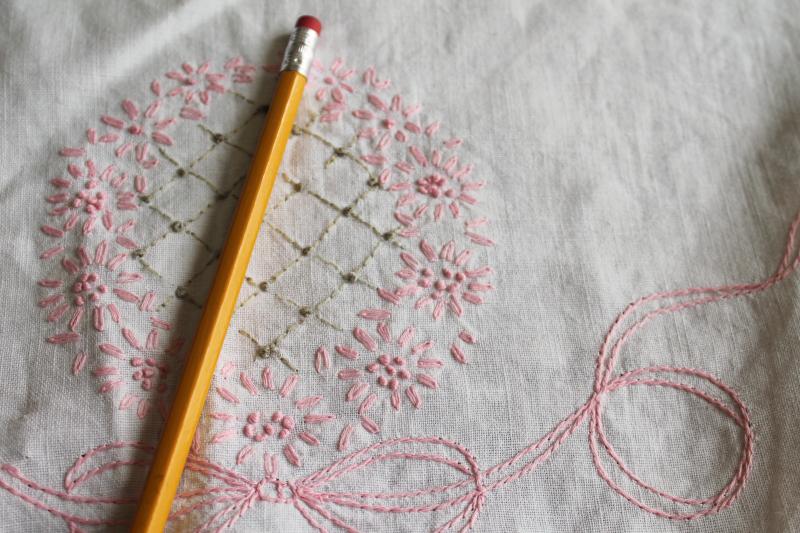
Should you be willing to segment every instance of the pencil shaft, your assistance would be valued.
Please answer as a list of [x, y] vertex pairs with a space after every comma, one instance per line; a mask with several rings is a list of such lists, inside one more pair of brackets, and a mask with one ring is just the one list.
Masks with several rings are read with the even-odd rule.
[[306, 79], [298, 72], [284, 71], [280, 76], [265, 122], [258, 148], [251, 165], [219, 264], [217, 272], [191, 347], [177, 392], [149, 473], [132, 530], [136, 533], [153, 533], [163, 531], [181, 477], [227, 331], [273, 186], [301, 98]]

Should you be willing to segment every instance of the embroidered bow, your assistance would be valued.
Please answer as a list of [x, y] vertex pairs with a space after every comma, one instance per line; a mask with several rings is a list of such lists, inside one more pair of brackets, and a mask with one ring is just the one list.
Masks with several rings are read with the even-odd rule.
[[[197, 530], [220, 530], [232, 526], [257, 502], [292, 505], [311, 526], [322, 532], [330, 526], [349, 532], [358, 531], [337, 513], [345, 509], [379, 513], [418, 515], [450, 512], [451, 516], [433, 530], [437, 532], [458, 529], [465, 532], [474, 525], [488, 494], [536, 470], [588, 419], [589, 448], [596, 470], [613, 491], [644, 511], [669, 519], [688, 520], [716, 513], [730, 506], [743, 490], [752, 466], [754, 436], [747, 408], [733, 389], [711, 374], [699, 369], [655, 365], [614, 375], [616, 363], [625, 344], [648, 323], [658, 317], [733, 298], [759, 293], [786, 279], [800, 266], [795, 237], [800, 221], [799, 213], [791, 224], [785, 252], [775, 273], [761, 282], [717, 287], [698, 287], [649, 295], [630, 304], [613, 322], [602, 343], [596, 363], [594, 387], [588, 400], [540, 439], [488, 470], [481, 470], [470, 452], [457, 443], [436, 437], [400, 438], [377, 443], [352, 453], [307, 476], [289, 482], [278, 479], [276, 458], [265, 456], [265, 477], [255, 482], [234, 471], [193, 455], [187, 461], [187, 469], [201, 476], [203, 488], [181, 492], [171, 520], [179, 520], [193, 513], [211, 513]], [[663, 387], [693, 395], [730, 419], [741, 431], [741, 457], [728, 483], [718, 493], [706, 498], [690, 498], [673, 495], [645, 482], [626, 465], [608, 439], [602, 423], [604, 403], [617, 390], [637, 386]], [[36, 483], [8, 464], [0, 466], [0, 486], [13, 495], [64, 520], [72, 532], [81, 531], [80, 526], [121, 525], [127, 512], [121, 509], [137, 503], [134, 498], [115, 498], [81, 495], [103, 475], [129, 467], [147, 467], [150, 447], [140, 443], [118, 442], [96, 447], [79, 458], [66, 474], [63, 491]], [[395, 488], [388, 491], [368, 489], [374, 479], [384, 487], [390, 474]], [[129, 454], [132, 448], [144, 457], [132, 459], [114, 456], [121, 450]], [[607, 465], [616, 465], [616, 474], [610, 474]], [[65, 507], [77, 508], [78, 512], [66, 512]], [[664, 507], [655, 506], [658, 499], [665, 503]], [[688, 377], [693, 383], [681, 382]]]

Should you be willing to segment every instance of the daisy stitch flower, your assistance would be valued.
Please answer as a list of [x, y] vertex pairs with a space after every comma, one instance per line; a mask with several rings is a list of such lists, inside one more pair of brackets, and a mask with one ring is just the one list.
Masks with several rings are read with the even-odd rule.
[[392, 145], [393, 140], [398, 142], [405, 143], [411, 134], [418, 134], [422, 132], [422, 127], [412, 119], [421, 109], [421, 105], [410, 105], [403, 108], [402, 97], [398, 95], [393, 96], [389, 103], [385, 102], [377, 93], [370, 93], [366, 96], [370, 107], [353, 111], [353, 116], [368, 123], [357, 132], [358, 138], [375, 139], [374, 148], [381, 151]]
[[[271, 368], [266, 368], [262, 371], [260, 383], [253, 379], [245, 372], [240, 372], [238, 384], [233, 386], [223, 384], [216, 387], [217, 396], [230, 405], [253, 403], [253, 407], [243, 419], [231, 413], [219, 411], [210, 414], [211, 418], [222, 421], [226, 426], [211, 438], [211, 445], [238, 439], [244, 442], [236, 456], [236, 464], [241, 464], [248, 460], [258, 447], [274, 451], [280, 450], [286, 461], [293, 466], [302, 466], [300, 447], [314, 448], [322, 444], [318, 435], [319, 427], [336, 419], [335, 415], [315, 413], [313, 409], [324, 399], [321, 395], [296, 398], [295, 390], [299, 382], [299, 376], [295, 374], [288, 376], [280, 387], [276, 387]], [[265, 392], [274, 398], [266, 403], [262, 397]], [[224, 374], [229, 374], [232, 368], [228, 367]], [[251, 402], [255, 398], [259, 398], [258, 402]]]
[[119, 403], [119, 409], [123, 411], [136, 404], [136, 416], [141, 419], [145, 418], [154, 404], [156, 406], [161, 417], [165, 419], [169, 413], [164, 399], [170, 387], [171, 368], [167, 360], [176, 357], [183, 345], [183, 340], [178, 338], [164, 349], [159, 349], [160, 336], [159, 331], [163, 329], [170, 329], [171, 325], [152, 317], [153, 326], [143, 345], [138, 343], [130, 330], [124, 329], [122, 334], [130, 344], [136, 344], [135, 355], [125, 358], [121, 356], [122, 349], [110, 343], [101, 344], [99, 348], [103, 353], [121, 361], [117, 368], [110, 366], [101, 366], [92, 370], [92, 374], [99, 378], [110, 376], [111, 380], [101, 384], [99, 391], [103, 393], [109, 393], [122, 385], [122, 381], [114, 378], [121, 373], [127, 380], [128, 393], [124, 394]]
[[[133, 331], [125, 327], [121, 327], [122, 335], [130, 347], [125, 349], [110, 342], [99, 343], [98, 348], [105, 360], [102, 366], [95, 367], [91, 374], [98, 379], [109, 378], [101, 383], [97, 391], [103, 394], [110, 394], [119, 389], [128, 391], [119, 402], [119, 411], [124, 411], [135, 404], [137, 417], [144, 420], [152, 406], [156, 406], [161, 417], [166, 420], [168, 413], [167, 404], [165, 400], [167, 392], [170, 388], [170, 365], [165, 361], [176, 356], [183, 346], [183, 339], [177, 337], [163, 349], [158, 348], [161, 341], [160, 331], [172, 329], [171, 325], [154, 316], [150, 318], [153, 327], [144, 342], [140, 342]], [[79, 364], [83, 365], [77, 358], [73, 370], [74, 374], [80, 372]], [[128, 351], [133, 351], [134, 355], [127, 355]]]
[[[61, 229], [47, 225], [40, 228], [44, 233], [53, 237], [60, 238], [64, 233], [80, 227], [84, 235], [91, 233], [100, 221], [107, 231], [115, 231], [115, 211], [136, 211], [139, 206], [136, 192], [141, 193], [145, 191], [147, 184], [146, 179], [139, 174], [131, 180], [125, 172], [114, 175], [116, 168], [111, 164], [99, 175], [92, 160], [87, 160], [85, 169], [72, 163], [67, 169], [71, 178], [58, 177], [51, 180], [51, 184], [58, 190], [46, 199], [53, 207], [47, 214], [64, 219]], [[131, 228], [136, 221], [130, 220]], [[135, 191], [130, 189], [131, 181]]]
[[454, 219], [460, 217], [463, 205], [475, 205], [478, 201], [474, 193], [485, 187], [485, 182], [467, 180], [473, 168], [470, 164], [459, 166], [458, 155], [452, 155], [445, 160], [441, 152], [435, 148], [427, 153], [415, 146], [410, 146], [409, 151], [411, 162], [406, 161], [395, 165], [395, 169], [411, 178], [407, 180], [399, 180], [388, 185], [387, 189], [401, 194], [396, 203], [395, 219], [408, 228], [416, 228], [425, 215], [430, 216], [434, 222], [439, 222], [447, 212]]
[[472, 255], [472, 251], [467, 248], [457, 253], [454, 241], [447, 242], [437, 254], [433, 246], [423, 239], [419, 246], [425, 260], [421, 261], [410, 253], [402, 252], [399, 256], [406, 266], [394, 275], [406, 282], [403, 286], [392, 291], [382, 288], [377, 289], [379, 296], [397, 306], [404, 297], [418, 297], [415, 303], [415, 309], [432, 308], [432, 315], [435, 320], [440, 319], [446, 308], [459, 317], [464, 313], [463, 301], [476, 305], [482, 304], [484, 300], [480, 293], [491, 291], [495, 287], [481, 279], [493, 275], [493, 270], [486, 266], [474, 269], [467, 268], [466, 264]]
[[[37, 303], [40, 307], [47, 310], [47, 322], [59, 323], [66, 318], [69, 332], [79, 337], [84, 318], [87, 318], [94, 330], [101, 332], [105, 330], [109, 322], [120, 324], [121, 316], [118, 304], [128, 304], [137, 306], [143, 311], [151, 311], [154, 305], [155, 294], [150, 292], [140, 296], [131, 291], [131, 287], [142, 279], [142, 274], [121, 270], [130, 255], [124, 252], [115, 254], [110, 253], [110, 243], [103, 239], [91, 254], [84, 246], [78, 247], [73, 257], [63, 256], [61, 263], [63, 277], [42, 279], [37, 283], [51, 293]], [[50, 337], [49, 341], [53, 342], [57, 337]]]
[[315, 96], [316, 100], [320, 102], [324, 102], [320, 119], [321, 122], [332, 122], [337, 121], [342, 117], [347, 105], [347, 96], [354, 92], [352, 85], [347, 81], [357, 73], [355, 69], [349, 69], [345, 68], [343, 60], [337, 58], [329, 68], [330, 74], [322, 76], [321, 83], [321, 87], [316, 91]]
[[[386, 322], [380, 322], [376, 328], [378, 340], [358, 326], [353, 331], [353, 335], [356, 340], [366, 351], [366, 362], [361, 365], [356, 365], [340, 370], [336, 376], [343, 381], [352, 382], [345, 396], [346, 401], [352, 402], [363, 398], [358, 410], [362, 425], [369, 433], [378, 433], [378, 425], [368, 416], [368, 412], [380, 396], [388, 397], [393, 409], [399, 410], [406, 399], [414, 408], [421, 409], [423, 402], [419, 387], [432, 390], [438, 389], [439, 383], [429, 371], [443, 367], [443, 361], [428, 354], [436, 347], [433, 339], [414, 344], [416, 334], [414, 326], [409, 326], [395, 339]], [[352, 346], [338, 345], [334, 350], [342, 357], [353, 362], [362, 359], [362, 354]]]
[[121, 105], [127, 119], [111, 115], [102, 115], [100, 119], [103, 124], [117, 130], [121, 133], [121, 143], [115, 149], [115, 155], [119, 158], [125, 158], [129, 153], [133, 155], [137, 163], [145, 169], [150, 169], [157, 165], [159, 160], [150, 154], [150, 141], [161, 145], [170, 146], [174, 144], [172, 137], [166, 133], [166, 130], [177, 122], [177, 118], [171, 117], [161, 119], [157, 117], [163, 103], [162, 99], [157, 99], [152, 102], [142, 111], [138, 105], [131, 100], [125, 99]]
[[155, 389], [159, 392], [164, 392], [168, 386], [163, 381], [169, 373], [170, 369], [167, 364], [160, 363], [153, 357], [142, 358], [137, 356], [131, 359], [131, 366], [135, 369], [131, 376], [133, 380], [139, 384], [141, 390], [146, 391]]
[[[181, 96], [186, 104], [197, 100], [206, 106], [211, 102], [213, 94], [224, 94], [226, 89], [223, 83], [227, 78], [227, 74], [210, 72], [210, 63], [206, 62], [197, 67], [189, 63], [184, 63], [179, 70], [174, 70], [167, 73], [165, 77], [178, 83], [178, 85], [167, 91], [166, 96], [171, 97]], [[161, 88], [158, 82], [154, 81], [151, 87], [156, 95], [161, 95]], [[232, 63], [229, 71], [235, 67]], [[241, 66], [241, 59], [240, 63], [235, 66]]]
[[[64, 256], [60, 262], [64, 276], [39, 280], [37, 284], [50, 292], [37, 304], [47, 312], [46, 321], [53, 323], [65, 323], [67, 329], [45, 339], [52, 344], [76, 344], [89, 328], [97, 332], [96, 356], [103, 362], [91, 372], [97, 378], [103, 380], [98, 390], [100, 394], [109, 394], [124, 387], [126, 380], [137, 392], [158, 396], [168, 390], [164, 380], [169, 373], [169, 366], [159, 360], [160, 356], [176, 354], [183, 342], [179, 338], [165, 350], [159, 350], [160, 331], [171, 330], [171, 324], [151, 316], [152, 328], [143, 342], [128, 325], [123, 312], [131, 308], [138, 312], [152, 312], [155, 307], [156, 294], [151, 291], [140, 296], [132, 291], [142, 277], [139, 273], [124, 271], [123, 266], [128, 259], [129, 253], [111, 254], [109, 242], [103, 239], [91, 254], [84, 246], [79, 246], [73, 256]], [[124, 410], [134, 403], [138, 403], [137, 413], [140, 418], [145, 418], [151, 404], [151, 399], [141, 397], [134, 393], [125, 396], [120, 402], [120, 409]], [[72, 373], [78, 375], [87, 364], [90, 353], [80, 349], [73, 360]], [[103, 335], [112, 326], [118, 330], [129, 348], [123, 348], [105, 339]], [[161, 414], [166, 414], [166, 406], [160, 405]]]
[[224, 65], [225, 70], [232, 72], [231, 80], [235, 83], [252, 83], [254, 80], [253, 75], [258, 68], [254, 65], [246, 63], [241, 57], [235, 57], [228, 60]]

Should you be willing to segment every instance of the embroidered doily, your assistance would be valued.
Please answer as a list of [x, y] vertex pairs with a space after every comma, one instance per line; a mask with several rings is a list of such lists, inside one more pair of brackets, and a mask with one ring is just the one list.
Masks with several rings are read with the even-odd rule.
[[[610, 183], [608, 168], [581, 180], [565, 169], [583, 168], [584, 152], [555, 142], [563, 123], [547, 121], [523, 136], [533, 146], [524, 151], [512, 120], [494, 130], [459, 128], [458, 111], [475, 105], [473, 97], [450, 107], [407, 74], [427, 67], [396, 64], [376, 49], [350, 60], [331, 52], [345, 48], [334, 34], [315, 63], [218, 366], [170, 522], [169, 530], [406, 531], [525, 530], [535, 513], [537, 529], [620, 523], [664, 530], [730, 528], [762, 500], [765, 471], [761, 449], [774, 450], [775, 439], [757, 439], [768, 412], [759, 389], [764, 372], [746, 351], [757, 334], [766, 359], [771, 352], [757, 314], [784, 315], [798, 262], [797, 222], [783, 206], [754, 228], [732, 215], [731, 250], [752, 250], [742, 265], [716, 268], [702, 248], [724, 248], [718, 222], [682, 220], [687, 239], [669, 240], [655, 218], [675, 214], [664, 197], [663, 210], [637, 211], [638, 201], [664, 185], [650, 176]], [[208, 289], [271, 94], [278, 65], [217, 50], [166, 68], [141, 65], [139, 86], [86, 107], [84, 123], [70, 126], [69, 142], [55, 134], [46, 169], [31, 178], [31, 211], [18, 228], [33, 245], [18, 251], [27, 266], [30, 328], [25, 337], [37, 355], [24, 385], [8, 384], [18, 414], [7, 434], [27, 437], [0, 459], [0, 495], [13, 503], [15, 520], [67, 531], [119, 530], [129, 521]], [[613, 226], [601, 211], [627, 210], [631, 226]], [[698, 184], [687, 214], [714, 195]], [[671, 278], [665, 260], [690, 270]], [[509, 102], [517, 102], [521, 85], [510, 83]], [[40, 380], [53, 394], [28, 393]], [[698, 262], [666, 257], [697, 254]], [[571, 119], [577, 139], [587, 133]], [[675, 202], [692, 195], [678, 189]]]

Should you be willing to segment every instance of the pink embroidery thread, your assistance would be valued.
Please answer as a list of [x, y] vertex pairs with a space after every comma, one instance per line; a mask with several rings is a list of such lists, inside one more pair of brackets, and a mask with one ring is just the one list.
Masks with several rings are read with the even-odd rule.
[[[716, 513], [730, 506], [743, 490], [752, 466], [754, 438], [748, 410], [734, 390], [708, 372], [691, 368], [660, 366], [641, 368], [614, 375], [617, 358], [626, 342], [655, 318], [734, 298], [763, 292], [791, 275], [800, 266], [800, 257], [795, 249], [795, 237], [800, 221], [799, 212], [790, 228], [786, 251], [775, 273], [761, 282], [717, 287], [697, 287], [648, 295], [633, 302], [615, 319], [602, 342], [596, 364], [594, 388], [588, 400], [541, 438], [504, 461], [483, 471], [469, 452], [458, 444], [439, 438], [400, 438], [374, 444], [336, 461], [326, 468], [293, 482], [284, 482], [267, 477], [257, 483], [237, 477], [236, 482], [251, 487], [259, 487], [257, 500], [292, 504], [311, 526], [321, 531], [327, 530], [319, 520], [327, 520], [336, 527], [348, 531], [356, 531], [327, 508], [331, 506], [383, 513], [418, 513], [454, 509], [458, 513], [435, 530], [442, 531], [458, 528], [463, 532], [473, 526], [490, 493], [534, 471], [555, 452], [585, 421], [589, 421], [589, 449], [598, 474], [612, 490], [640, 509], [661, 517], [676, 520], [689, 520]], [[729, 483], [713, 496], [705, 498], [688, 498], [672, 495], [645, 482], [627, 467], [606, 436], [602, 424], [603, 405], [608, 395], [623, 388], [640, 385], [672, 388], [692, 395], [704, 401], [731, 420], [741, 431], [741, 458]], [[325, 487], [340, 478], [353, 475], [369, 476], [369, 467], [388, 461], [421, 461], [438, 463], [449, 467], [456, 479], [449, 484], [433, 487], [421, 487], [413, 491], [370, 493], [351, 493], [331, 491]], [[624, 488], [609, 473], [603, 462], [602, 451], [632, 483], [642, 491], [672, 503], [695, 508], [689, 512], [671, 511], [651, 505]], [[718, 391], [721, 397], [676, 380], [683, 376], [693, 376]], [[224, 513], [213, 516], [205, 525], [210, 525], [243, 508], [243, 498], [230, 504]], [[426, 496], [436, 498], [435, 502], [423, 505], [391, 504], [396, 500], [412, 501]], [[351, 433], [349, 429], [341, 434], [339, 447], [345, 449]], [[634, 320], [635, 315], [649, 303], [658, 306]], [[264, 483], [273, 485], [277, 496], [267, 496], [263, 490]], [[435, 448], [436, 452], [420, 453], [417, 448], [425, 445]], [[290, 490], [291, 496], [282, 495], [284, 489]], [[235, 518], [225, 524], [232, 525]]]
[[354, 92], [353, 86], [349, 81], [356, 73], [355, 69], [345, 67], [342, 59], [336, 59], [332, 64], [329, 69], [330, 74], [322, 77], [322, 83], [319, 89], [315, 93], [316, 100], [324, 104], [322, 108], [322, 113], [320, 117], [321, 122], [332, 122], [340, 120], [347, 106], [347, 97]]
[[[246, 396], [258, 398], [258, 404], [244, 418], [243, 424], [237, 421], [239, 417], [222, 412], [211, 412], [210, 418], [222, 421], [225, 426], [211, 438], [210, 443], [215, 444], [229, 441], [236, 438], [243, 438], [246, 442], [238, 451], [235, 461], [237, 465], [244, 463], [255, 453], [257, 445], [261, 444], [271, 448], [277, 445], [288, 463], [296, 467], [302, 466], [302, 457], [297, 448], [298, 440], [305, 446], [315, 447], [321, 444], [316, 427], [336, 419], [334, 415], [316, 413], [312, 411], [323, 399], [322, 395], [308, 396], [294, 399], [294, 393], [299, 383], [299, 377], [295, 374], [288, 375], [281, 386], [276, 390], [271, 369], [266, 368], [262, 371], [260, 383], [244, 371], [239, 373], [239, 385], [246, 395], [242, 396], [220, 384], [216, 388], [216, 392], [225, 402], [236, 405], [246, 401]], [[281, 406], [264, 411], [263, 406], [262, 388], [267, 391], [275, 391], [277, 398], [285, 400], [280, 402]], [[229, 423], [239, 424], [239, 428], [229, 427]]]
[[[368, 411], [378, 399], [379, 395], [387, 397], [393, 410], [399, 410], [405, 398], [416, 410], [422, 407], [423, 399], [419, 388], [433, 391], [439, 388], [439, 382], [430, 372], [444, 367], [443, 361], [434, 355], [435, 343], [430, 339], [414, 343], [416, 331], [413, 326], [408, 326], [394, 339], [388, 323], [383, 320], [376, 325], [377, 338], [359, 326], [353, 329], [352, 336], [367, 353], [362, 353], [352, 346], [340, 345], [335, 346], [335, 352], [350, 364], [357, 364], [339, 370], [336, 374], [339, 380], [348, 383], [345, 398], [346, 402], [360, 401], [358, 411], [359, 423], [367, 433], [378, 434], [381, 426], [368, 415]], [[342, 431], [338, 447], [342, 451], [347, 448], [353, 428], [348, 424]], [[324, 346], [317, 349], [317, 355], [329, 353]]]
[[468, 249], [457, 251], [454, 241], [447, 242], [438, 253], [424, 238], [419, 244], [419, 248], [430, 266], [423, 266], [423, 263], [410, 253], [402, 252], [400, 257], [406, 267], [396, 273], [397, 277], [407, 283], [403, 286], [391, 291], [384, 288], [378, 288], [378, 296], [397, 306], [403, 298], [419, 296], [414, 304], [416, 309], [431, 307], [434, 320], [440, 319], [446, 308], [459, 317], [464, 314], [463, 300], [473, 305], [480, 305], [485, 301], [481, 294], [494, 289], [493, 285], [482, 279], [493, 274], [491, 267], [467, 268], [466, 265], [473, 252]]
[[[703, 370], [662, 366], [642, 368], [613, 376], [619, 351], [629, 339], [655, 317], [762, 291], [787, 277], [798, 267], [798, 258], [790, 261], [800, 214], [791, 227], [786, 252], [777, 273], [760, 283], [657, 293], [637, 300], [619, 315], [605, 337], [597, 361], [594, 388], [589, 400], [536, 442], [488, 470], [482, 470], [466, 448], [441, 438], [402, 438], [376, 443], [341, 459], [316, 473], [290, 482], [278, 480], [278, 456], [264, 453], [264, 479], [256, 482], [194, 456], [186, 467], [223, 485], [180, 495], [193, 502], [176, 511], [174, 518], [217, 505], [225, 506], [200, 527], [230, 527], [257, 501], [292, 505], [314, 527], [325, 532], [324, 519], [340, 529], [354, 531], [327, 507], [334, 506], [377, 512], [418, 513], [454, 509], [458, 513], [436, 530], [472, 528], [488, 494], [536, 469], [588, 419], [590, 452], [599, 476], [616, 492], [641, 509], [665, 518], [687, 520], [714, 513], [730, 505], [743, 489], [752, 463], [753, 435], [746, 407], [731, 388]], [[139, 245], [127, 235], [136, 221], [116, 222], [112, 209], [134, 212], [149, 183], [143, 172], [158, 164], [149, 143], [172, 147], [175, 141], [168, 131], [179, 119], [197, 121], [207, 116], [198, 105], [209, 105], [212, 93], [225, 93], [225, 83], [251, 83], [256, 67], [237, 57], [226, 62], [223, 73], [211, 73], [208, 62], [196, 67], [188, 62], [166, 75], [167, 81], [152, 80], [151, 91], [157, 97], [146, 107], [125, 99], [120, 106], [127, 119], [105, 114], [100, 121], [112, 130], [87, 129], [87, 147], [63, 147], [59, 153], [67, 159], [67, 176], [51, 180], [58, 192], [46, 199], [55, 206], [49, 215], [66, 219], [39, 227], [44, 237], [62, 242], [66, 234], [79, 226], [85, 236], [103, 227], [110, 234], [93, 253], [82, 247], [60, 264], [69, 275], [79, 275], [80, 293], [94, 294], [97, 278], [80, 270], [94, 263], [114, 272]], [[645, 483], [626, 466], [609, 441], [602, 427], [603, 402], [612, 392], [634, 385], [665, 387], [686, 392], [704, 400], [742, 429], [742, 459], [731, 480], [714, 498], [676, 497]], [[367, 104], [350, 114], [365, 125], [357, 133], [371, 151], [360, 155], [362, 162], [379, 168], [378, 183], [389, 192], [399, 194], [392, 216], [403, 226], [395, 235], [405, 238], [419, 238], [425, 221], [463, 220], [464, 237], [479, 246], [494, 246], [494, 240], [476, 231], [489, 222], [485, 217], [464, 220], [463, 209], [476, 204], [484, 181], [471, 181], [471, 164], [462, 164], [456, 151], [464, 142], [456, 136], [434, 144], [415, 141], [434, 138], [441, 128], [438, 120], [423, 126], [416, 118], [421, 108], [404, 104], [401, 95], [382, 93], [391, 85], [370, 67], [362, 75]], [[382, 352], [394, 340], [387, 322], [393, 312], [373, 306], [357, 314], [362, 320], [375, 321], [377, 338], [359, 326], [352, 331], [358, 347], [339, 345], [333, 349], [343, 360], [365, 364], [338, 370], [337, 377], [348, 382], [345, 400], [358, 402], [358, 424], [369, 434], [380, 433], [380, 425], [368, 414], [384, 388], [395, 410], [406, 400], [417, 409], [424, 403], [421, 391], [439, 387], [430, 371], [444, 367], [445, 361], [429, 353], [437, 348], [432, 341], [414, 343], [415, 328], [406, 328], [395, 341], [403, 356]], [[376, 296], [393, 306], [421, 293], [414, 307], [431, 309], [436, 320], [447, 310], [462, 317], [463, 302], [480, 306], [484, 293], [492, 290], [490, 267], [465, 268], [473, 252], [448, 241], [438, 252], [424, 239], [419, 240], [423, 261], [404, 251], [400, 257], [406, 266], [397, 275], [408, 283], [396, 289], [379, 288]], [[126, 349], [109, 342], [98, 343], [98, 351], [113, 360], [91, 370], [102, 381], [99, 391], [106, 394], [124, 387], [119, 360], [134, 368], [131, 379], [144, 390], [164, 390], [162, 381], [170, 367], [154, 358], [160, 331], [171, 330], [170, 324], [153, 316], [147, 338], [124, 326], [119, 308], [112, 302], [105, 307], [74, 304], [67, 329], [46, 339], [53, 344], [78, 343], [80, 326], [89, 322], [96, 331], [105, 332], [109, 321], [119, 324]], [[243, 436], [251, 441], [238, 450], [236, 464], [244, 463], [255, 453], [255, 444], [271, 438], [288, 441], [280, 451], [289, 464], [299, 466], [302, 459], [294, 443], [316, 446], [321, 442], [311, 427], [332, 421], [336, 416], [311, 412], [323, 398], [315, 395], [292, 400], [303, 415], [250, 411], [243, 426], [222, 428], [210, 441], [214, 444]], [[116, 443], [91, 450], [71, 468], [65, 479], [66, 493], [38, 485], [7, 464], [0, 469], [11, 481], [0, 480], [0, 486], [29, 503], [64, 519], [74, 531], [78, 525], [115, 525], [119, 522], [69, 515], [13, 486], [14, 480], [43, 495], [74, 504], [127, 504], [131, 501], [72, 496], [69, 491], [90, 479], [124, 466], [143, 466], [146, 461], [110, 461], [77, 477], [75, 473], [90, 459], [124, 447], [147, 448], [137, 443]], [[369, 468], [391, 461], [422, 461], [448, 466], [457, 480], [447, 485], [393, 493], [339, 493], [327, 485], [345, 476], [370, 475]], [[325, 102], [319, 122], [341, 121], [355, 96], [356, 71], [337, 59], [314, 97]], [[234, 406], [260, 394], [260, 386], [288, 402], [298, 386], [298, 375], [289, 375], [278, 388], [270, 368], [263, 369], [260, 382], [240, 372], [241, 396], [221, 384], [215, 389], [220, 398]], [[58, 322], [71, 309], [63, 292], [78, 286], [70, 280], [44, 278], [38, 285], [54, 291], [39, 302]], [[652, 506], [623, 487], [605, 468], [610, 461], [637, 488], [672, 503], [697, 508], [685, 514]], [[117, 173], [112, 164], [99, 174], [93, 155], [100, 145], [113, 146], [117, 159], [131, 155], [143, 174]], [[144, 312], [152, 311], [158, 296], [151, 292], [139, 295], [122, 286], [110, 291], [119, 300]], [[475, 335], [463, 330], [448, 348], [456, 363], [468, 362], [461, 344], [475, 344]], [[151, 401], [127, 392], [119, 404], [123, 410], [138, 402], [137, 413], [142, 419], [150, 409]], [[330, 353], [323, 346], [315, 352], [315, 368], [318, 374], [332, 367]], [[676, 380], [690, 375], [721, 392], [724, 399]], [[183, 104], [176, 116], [159, 117], [168, 98], [182, 98]], [[346, 423], [336, 445], [341, 452], [349, 448], [355, 426]], [[56, 243], [39, 256], [46, 261], [65, 254], [66, 246]], [[72, 373], [81, 373], [89, 354], [79, 350], [72, 364]], [[138, 273], [121, 272], [116, 284], [138, 282]], [[636, 312], [648, 305], [661, 305], [624, 328]], [[210, 418], [227, 423], [238, 421], [235, 415], [211, 412]], [[226, 365], [220, 373], [226, 379], [234, 370]], [[403, 160], [389, 152], [402, 146]], [[412, 503], [425, 497], [437, 499], [434, 503]]]
[[[153, 291], [138, 295], [130, 286], [143, 279], [141, 273], [121, 271], [130, 254], [137, 251], [139, 244], [129, 236], [137, 221], [132, 218], [120, 221], [120, 214], [135, 213], [140, 207], [139, 195], [147, 193], [148, 179], [144, 174], [160, 162], [150, 144], [170, 146], [175, 142], [168, 132], [180, 120], [199, 121], [207, 115], [196, 106], [210, 104], [212, 93], [223, 94], [230, 84], [251, 83], [254, 67], [237, 58], [226, 63], [223, 74], [211, 72], [209, 62], [197, 67], [185, 62], [179, 70], [168, 72], [164, 83], [155, 79], [150, 86], [155, 98], [143, 106], [127, 98], [121, 102], [119, 112], [100, 115], [99, 126], [86, 129], [86, 147], [63, 147], [58, 154], [67, 159], [65, 177], [59, 176], [50, 181], [56, 191], [46, 198], [49, 207], [48, 216], [55, 221], [40, 227], [42, 233], [52, 239], [63, 240], [67, 233], [79, 230], [83, 236], [98, 233], [98, 227], [107, 232], [93, 252], [80, 245], [73, 256], [62, 256], [67, 249], [63, 244], [50, 247], [39, 256], [44, 262], [62, 255], [61, 266], [69, 279], [41, 279], [38, 285], [55, 291], [39, 300], [39, 306], [47, 309], [47, 320], [54, 323], [66, 319], [68, 331], [51, 334], [46, 341], [55, 344], [78, 343], [82, 337], [82, 326], [88, 323], [97, 332], [106, 333], [111, 324], [118, 324], [121, 335], [133, 351], [147, 353], [130, 357], [120, 348], [108, 342], [98, 342], [98, 351], [121, 361], [129, 360], [134, 372], [121, 369], [112, 374], [111, 367], [98, 366], [91, 374], [99, 380], [113, 375], [124, 378], [101, 382], [97, 392], [107, 394], [122, 388], [126, 378], [141, 391], [166, 392], [166, 383], [161, 379], [169, 373], [169, 365], [155, 360], [156, 355], [174, 355], [181, 342], [179, 338], [163, 352], [157, 350], [161, 341], [158, 330], [169, 331], [172, 325], [154, 316], [150, 318], [154, 328], [141, 336], [125, 325], [125, 305], [118, 307], [117, 302], [137, 305], [139, 312], [153, 312], [159, 299]], [[136, 393], [126, 393], [118, 405], [122, 411], [137, 401], [137, 415], [143, 419], [154, 400], [163, 414], [167, 407], [160, 398], [139, 398]], [[131, 155], [138, 170], [134, 173], [119, 171], [115, 163], [107, 164], [102, 171], [95, 161], [109, 155], [103, 146], [110, 147], [112, 157], [121, 160]], [[79, 374], [86, 365], [90, 354], [81, 349], [72, 363], [72, 374]], [[168, 116], [166, 101], [173, 98], [183, 98], [177, 116]]]

